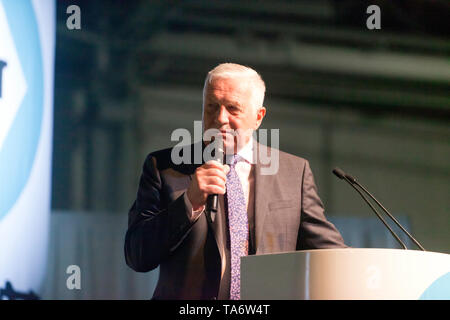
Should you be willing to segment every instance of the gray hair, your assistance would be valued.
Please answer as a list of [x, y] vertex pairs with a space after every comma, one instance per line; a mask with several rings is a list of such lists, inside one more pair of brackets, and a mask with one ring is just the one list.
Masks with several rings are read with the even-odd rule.
[[249, 67], [233, 63], [222, 63], [217, 66], [208, 73], [205, 80], [203, 91], [203, 99], [205, 98], [205, 94], [207, 86], [216, 78], [220, 78], [224, 79], [231, 78], [236, 78], [245, 79], [250, 82], [253, 88], [252, 93], [252, 106], [255, 112], [263, 106], [265, 91], [265, 84], [261, 76], [256, 71]]

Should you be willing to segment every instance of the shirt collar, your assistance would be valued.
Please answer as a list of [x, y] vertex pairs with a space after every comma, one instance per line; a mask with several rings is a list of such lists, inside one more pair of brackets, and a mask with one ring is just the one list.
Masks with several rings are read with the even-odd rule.
[[253, 164], [254, 155], [253, 151], [254, 145], [254, 138], [252, 137], [249, 141], [237, 154], [242, 157], [245, 161], [251, 164]]

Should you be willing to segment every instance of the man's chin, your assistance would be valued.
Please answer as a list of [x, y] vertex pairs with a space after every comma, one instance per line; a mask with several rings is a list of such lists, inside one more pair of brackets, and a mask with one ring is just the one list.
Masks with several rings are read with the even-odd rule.
[[[243, 148], [250, 139], [251, 137], [238, 136], [234, 135], [231, 133], [222, 132], [218, 134], [221, 139], [223, 144], [223, 149], [227, 155], [228, 154], [237, 153], [239, 150]], [[205, 144], [207, 145], [211, 142], [209, 141], [205, 141]], [[213, 136], [212, 141], [216, 140]]]
[[236, 152], [237, 152], [235, 143], [231, 142], [233, 143], [228, 143], [224, 141], [223, 147], [224, 147], [225, 154], [232, 154]]

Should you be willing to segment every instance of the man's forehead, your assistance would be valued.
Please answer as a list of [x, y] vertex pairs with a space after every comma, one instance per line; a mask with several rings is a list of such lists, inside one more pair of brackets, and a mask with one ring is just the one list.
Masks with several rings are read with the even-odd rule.
[[221, 78], [212, 80], [207, 86], [206, 89], [206, 94], [214, 96], [218, 93], [225, 93], [233, 95], [246, 95], [251, 93], [251, 86], [249, 85], [249, 81], [245, 81], [248, 79], [238, 79], [232, 78], [228, 79], [228, 78], [224, 79]]

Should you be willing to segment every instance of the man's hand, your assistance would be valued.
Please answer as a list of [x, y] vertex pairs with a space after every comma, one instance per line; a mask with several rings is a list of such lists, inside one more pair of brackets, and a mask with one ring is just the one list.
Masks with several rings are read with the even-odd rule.
[[192, 205], [194, 211], [201, 209], [206, 203], [207, 198], [209, 194], [225, 194], [226, 175], [230, 169], [228, 165], [223, 165], [216, 161], [211, 160], [196, 169], [195, 173], [193, 174], [192, 179], [187, 191], [187, 196]]

